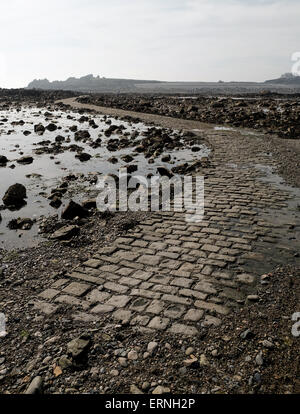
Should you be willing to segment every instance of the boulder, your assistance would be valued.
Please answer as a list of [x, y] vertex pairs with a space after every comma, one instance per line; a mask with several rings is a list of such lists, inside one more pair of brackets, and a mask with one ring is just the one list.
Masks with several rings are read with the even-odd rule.
[[69, 226], [65, 226], [54, 232], [50, 237], [50, 239], [57, 240], [68, 240], [75, 236], [79, 234], [80, 230], [81, 229], [77, 226], [73, 225]]
[[3, 201], [4, 205], [9, 206], [21, 206], [24, 202], [25, 197], [26, 199], [26, 189], [24, 185], [17, 183], [8, 188], [3, 198]]
[[16, 161], [20, 164], [31, 164], [33, 161], [33, 157], [31, 156], [24, 156], [22, 157]]
[[63, 219], [68, 220], [72, 220], [76, 217], [82, 218], [87, 216], [88, 215], [88, 211], [80, 205], [71, 200], [68, 205], [63, 211], [61, 217]]
[[7, 156], [0, 155], [0, 165], [6, 165], [8, 161], [9, 160], [5, 157]]

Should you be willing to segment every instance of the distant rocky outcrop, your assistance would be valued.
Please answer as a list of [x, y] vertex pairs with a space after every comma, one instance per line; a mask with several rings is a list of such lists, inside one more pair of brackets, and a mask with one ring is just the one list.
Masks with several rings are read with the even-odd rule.
[[121, 79], [112, 79], [98, 76], [94, 76], [91, 74], [79, 78], [71, 77], [64, 81], [55, 81], [51, 82], [47, 79], [35, 80], [29, 83], [27, 89], [57, 90], [68, 90], [84, 92], [102, 92], [119, 91], [117, 92], [135, 91], [138, 84], [153, 83], [160, 83], [157, 81], [137, 80]]
[[291, 73], [285, 73], [279, 78], [271, 80], [267, 80], [265, 83], [273, 84], [297, 86], [300, 86], [300, 76], [294, 75]]

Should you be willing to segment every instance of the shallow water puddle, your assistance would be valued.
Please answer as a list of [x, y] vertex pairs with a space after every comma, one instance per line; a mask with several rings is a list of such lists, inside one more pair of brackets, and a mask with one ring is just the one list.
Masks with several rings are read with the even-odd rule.
[[[210, 150], [204, 144], [199, 144], [200, 151], [195, 153], [188, 146], [164, 152], [163, 156], [170, 155], [170, 162], [161, 162], [161, 155], [151, 165], [142, 153], [134, 152], [139, 140], [144, 138], [143, 134], [149, 127], [142, 123], [136, 123], [99, 115], [84, 114], [94, 121], [97, 127], [93, 127], [87, 122], [78, 122], [82, 115], [74, 111], [48, 111], [35, 108], [23, 108], [22, 110], [0, 111], [0, 155], [6, 156], [9, 161], [5, 167], [0, 167], [0, 196], [1, 200], [9, 186], [18, 183], [25, 185], [27, 192], [26, 206], [18, 211], [1, 210], [2, 222], [0, 222], [0, 247], [9, 249], [32, 246], [38, 242], [38, 228], [36, 224], [29, 231], [9, 230], [7, 226], [10, 220], [18, 218], [36, 218], [58, 214], [71, 198], [76, 201], [83, 201], [96, 191], [95, 183], [90, 183], [95, 175], [119, 174], [119, 167], [131, 164], [136, 164], [138, 168], [135, 174], [145, 176], [156, 173], [157, 166], [164, 166], [169, 169], [182, 163], [196, 161], [209, 154]], [[59, 209], [55, 209], [49, 205], [50, 201], [47, 197], [51, 194], [51, 190], [57, 187], [65, 177], [71, 174], [77, 175], [78, 179], [69, 183], [68, 193], [62, 198], [63, 204]], [[108, 151], [107, 144], [110, 139], [130, 138], [132, 133], [136, 134], [133, 146], [114, 151]], [[47, 153], [36, 154], [34, 150], [52, 148], [58, 134], [65, 139], [61, 144], [64, 149], [61, 153]], [[75, 144], [82, 148], [82, 152], [86, 153], [92, 156], [90, 160], [83, 162], [76, 158], [77, 152], [64, 148]], [[88, 130], [90, 137], [86, 142], [81, 141], [75, 141], [74, 133], [69, 129], [76, 124], [78, 131]], [[51, 132], [46, 130], [42, 136], [34, 132], [34, 125], [41, 124], [45, 126], [51, 123], [56, 124], [58, 128]], [[112, 125], [122, 126], [123, 130], [106, 137], [104, 133]], [[17, 162], [22, 156], [32, 156], [35, 160], [30, 164], [24, 165]], [[100, 137], [102, 141], [101, 146], [97, 148], [93, 148], [89, 145]], [[120, 160], [122, 156], [130, 154], [134, 160], [130, 163]], [[112, 157], [118, 160], [115, 164], [108, 161]], [[175, 131], [168, 130], [168, 134], [172, 137]], [[31, 132], [24, 136], [24, 131]], [[13, 164], [16, 168], [10, 168]]]

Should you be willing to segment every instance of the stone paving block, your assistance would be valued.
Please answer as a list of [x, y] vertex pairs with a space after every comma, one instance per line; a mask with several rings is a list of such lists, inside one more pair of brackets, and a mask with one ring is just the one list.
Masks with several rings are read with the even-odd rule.
[[151, 289], [154, 285], [153, 283], [145, 282], [141, 282], [141, 284], [139, 286], [140, 289], [147, 290]]
[[221, 325], [221, 320], [218, 318], [208, 315], [206, 315], [203, 322], [202, 321], [201, 326], [206, 327], [214, 326], [217, 327]]
[[52, 289], [56, 289], [60, 288], [69, 282], [69, 279], [65, 278], [63, 279], [59, 279], [52, 284], [51, 287]]
[[143, 317], [142, 315], [138, 315], [132, 319], [130, 323], [130, 325], [134, 326], [136, 325], [145, 326], [149, 323], [150, 319], [151, 318], [145, 315]]
[[94, 268], [96, 269], [100, 267], [103, 263], [102, 261], [95, 259], [91, 259], [83, 263], [84, 266]]
[[112, 314], [113, 318], [117, 320], [122, 322], [123, 323], [128, 323], [130, 320], [132, 316], [132, 312], [128, 311], [129, 310], [118, 309]]
[[96, 316], [89, 313], [81, 312], [77, 312], [71, 316], [76, 321], [89, 323], [90, 322], [94, 322], [98, 321], [99, 318]]
[[225, 255], [212, 253], [208, 256], [209, 259], [218, 260], [226, 262], [233, 263], [236, 261], [236, 257], [232, 256]]
[[60, 291], [53, 289], [47, 289], [38, 295], [40, 296], [38, 297], [42, 297], [41, 298], [50, 300], [52, 299], [59, 294], [60, 294]]
[[66, 294], [68, 294], [76, 296], [82, 296], [90, 290], [91, 286], [87, 284], [75, 282], [73, 282], [70, 284], [65, 288], [64, 288], [62, 292]]
[[111, 305], [118, 308], [122, 308], [126, 306], [130, 301], [132, 299], [128, 296], [124, 295], [113, 295], [106, 303], [106, 305]]
[[178, 334], [186, 336], [193, 336], [198, 334], [198, 330], [195, 327], [182, 324], [178, 323], [174, 323], [168, 331], [173, 334]]
[[137, 279], [130, 277], [122, 277], [119, 281], [120, 284], [125, 285], [131, 287], [137, 286], [143, 282], [139, 279]]
[[46, 302], [38, 301], [34, 301], [33, 304], [34, 309], [35, 309], [47, 315], [51, 315], [55, 313], [59, 307], [52, 304]]
[[229, 309], [224, 306], [219, 305], [203, 301], [199, 300], [198, 299], [195, 303], [195, 305], [198, 309], [199, 308], [210, 311], [219, 313], [223, 315], [227, 315], [229, 313]]
[[112, 273], [116, 272], [119, 268], [119, 266], [111, 264], [107, 265], [104, 265], [99, 268], [100, 271], [103, 272]]
[[220, 249], [220, 247], [215, 245], [204, 244], [201, 249], [204, 251], [215, 253], [217, 253]]
[[129, 288], [126, 286], [112, 282], [108, 282], [104, 284], [104, 288], [109, 290], [115, 292], [122, 294], [127, 292]]
[[164, 260], [159, 266], [163, 268], [167, 268], [171, 270], [177, 270], [182, 264], [182, 262], [175, 260]]
[[185, 313], [186, 309], [184, 306], [176, 304], [172, 304], [167, 307], [164, 312], [164, 316], [171, 319], [179, 319]]
[[216, 294], [217, 292], [217, 291], [213, 286], [211, 283], [204, 281], [200, 281], [202, 282], [197, 283], [194, 287], [195, 290], [203, 292], [209, 294]]
[[145, 265], [149, 265], [154, 266], [159, 265], [163, 258], [158, 256], [146, 255], [142, 255], [138, 260], [138, 262]]
[[157, 284], [169, 285], [171, 280], [171, 277], [162, 275], [155, 274], [149, 281], [149, 282]]
[[144, 298], [138, 298], [133, 300], [130, 306], [130, 309], [135, 310], [133, 311], [141, 312], [145, 310], [145, 308], [149, 305], [150, 301]]
[[204, 311], [197, 309], [189, 309], [185, 316], [184, 315], [184, 320], [190, 321], [193, 322], [197, 322], [203, 317], [204, 313]]
[[114, 254], [121, 259], [122, 259], [130, 261], [136, 261], [138, 259], [139, 255], [128, 251], [119, 251]]
[[[163, 285], [155, 284], [157, 285], [153, 285], [152, 290], [155, 292], [159, 292], [168, 294], [172, 294], [173, 295], [177, 293], [179, 289], [178, 287], [171, 286], [167, 285]], [[142, 289], [142, 286], [141, 287]]]
[[102, 278], [98, 277], [90, 276], [86, 274], [75, 272], [71, 272], [73, 273], [66, 275], [69, 276], [71, 278], [87, 282], [99, 285], [101, 285], [106, 281]]
[[85, 310], [89, 308], [90, 307], [90, 303], [87, 303], [89, 302], [77, 298], [77, 297], [66, 295], [61, 295], [56, 298], [55, 301], [56, 302], [72, 306], [75, 306], [83, 308]]
[[133, 289], [130, 293], [130, 295], [134, 296], [138, 296], [147, 298], [152, 299], [159, 299], [161, 296], [161, 294], [157, 292], [150, 291], [142, 289]]
[[145, 311], [146, 313], [150, 313], [158, 315], [159, 314], [160, 314], [165, 307], [167, 305], [163, 302], [158, 300], [153, 300], [155, 301], [152, 301], [150, 305], [149, 305]]
[[189, 288], [194, 282], [193, 280], [185, 278], [174, 278], [171, 283], [171, 286], [173, 286]]
[[161, 330], [165, 330], [167, 327], [169, 323], [169, 319], [168, 318], [154, 317], [150, 322], [148, 325], [149, 328], [154, 329]]
[[163, 301], [171, 302], [177, 304], [190, 305], [192, 302], [193, 301], [189, 298], [182, 297], [178, 296], [165, 294], [162, 298]]
[[111, 295], [110, 294], [106, 292], [100, 291], [97, 289], [95, 289], [86, 295], [85, 299], [90, 302], [94, 304], [95, 303], [102, 303], [106, 301]]
[[115, 272], [119, 275], [122, 276], [129, 276], [135, 271], [131, 268], [128, 268], [124, 267], [119, 269]]
[[115, 308], [115, 306], [104, 304], [99, 304], [92, 309], [91, 310], [92, 313], [100, 314], [104, 314], [112, 312]]
[[197, 291], [193, 289], [182, 289], [180, 290], [179, 290], [178, 294], [182, 296], [185, 296], [190, 298], [194, 298], [202, 300], [206, 300], [208, 294], [198, 291]]

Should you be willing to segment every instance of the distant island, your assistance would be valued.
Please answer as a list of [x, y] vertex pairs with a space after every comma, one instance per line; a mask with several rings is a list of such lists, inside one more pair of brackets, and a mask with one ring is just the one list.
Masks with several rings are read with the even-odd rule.
[[241, 82], [237, 81], [225, 82], [221, 80], [217, 82], [195, 82], [183, 81], [171, 82], [152, 80], [145, 80], [110, 78], [95, 76], [91, 74], [77, 78], [75, 77], [70, 77], [64, 81], [60, 81], [56, 80], [51, 82], [47, 79], [36, 79], [29, 83], [26, 89], [35, 90], [53, 90], [70, 91], [82, 93], [165, 93], [205, 93], [203, 94], [217, 93], [229, 94], [236, 93], [256, 93], [265, 92], [292, 93], [299, 92], [300, 86], [300, 76], [295, 76], [291, 73], [283, 74], [279, 79], [268, 80], [264, 82]]
[[279, 78], [271, 80], [268, 80], [264, 83], [271, 84], [288, 85], [290, 86], [294, 85], [296, 86], [300, 86], [300, 76], [294, 75], [291, 73], [285, 73]]
[[47, 79], [38, 80], [36, 79], [29, 83], [27, 87], [29, 89], [58, 90], [70, 90], [82, 92], [93, 92], [126, 91], [132, 91], [136, 90], [137, 86], [135, 85], [151, 83], [155, 84], [160, 82], [153, 80], [140, 80], [118, 79], [108, 78], [97, 76], [93, 76], [93, 74], [90, 74], [79, 78], [71, 77], [64, 81], [58, 81], [58, 80], [51, 82]]

